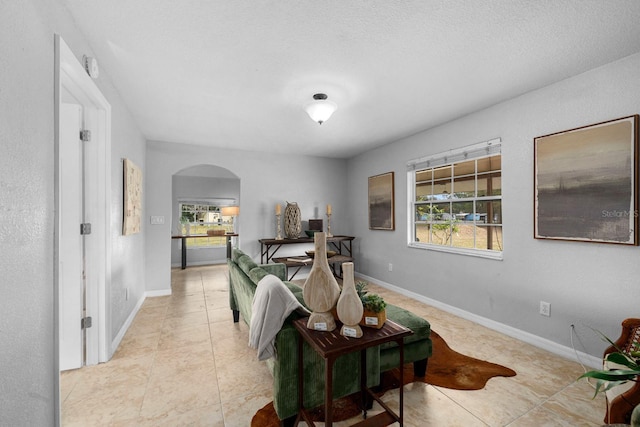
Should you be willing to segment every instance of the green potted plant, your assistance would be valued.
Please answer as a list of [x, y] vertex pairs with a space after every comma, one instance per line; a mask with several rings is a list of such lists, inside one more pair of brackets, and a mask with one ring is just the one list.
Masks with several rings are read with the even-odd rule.
[[[621, 349], [618, 344], [608, 338], [604, 334], [600, 333], [605, 340], [608, 341], [615, 350], [605, 355], [604, 360], [604, 365], [610, 367], [600, 370], [592, 370], [585, 373], [578, 378], [593, 378], [597, 380], [595, 388], [594, 397], [600, 392], [605, 392], [630, 381], [640, 382], [640, 343], [634, 342], [630, 345], [628, 350]], [[640, 427], [640, 404], [632, 412], [630, 421], [632, 427]]]
[[386, 303], [383, 298], [376, 294], [369, 294], [366, 289], [367, 283], [362, 281], [356, 282], [356, 290], [363, 304], [363, 316], [360, 324], [361, 326], [372, 327], [378, 329], [382, 328], [386, 320]]

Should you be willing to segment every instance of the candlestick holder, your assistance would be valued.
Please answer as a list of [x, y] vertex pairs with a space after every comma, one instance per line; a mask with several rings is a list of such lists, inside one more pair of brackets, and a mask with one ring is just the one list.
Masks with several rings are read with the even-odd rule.
[[283, 240], [283, 238], [281, 234], [281, 214], [276, 214], [277, 230], [276, 240]]
[[328, 217], [327, 226], [327, 232], [326, 236], [329, 237], [333, 237], [332, 233], [331, 232], [331, 214], [329, 213], [327, 213], [327, 219]]

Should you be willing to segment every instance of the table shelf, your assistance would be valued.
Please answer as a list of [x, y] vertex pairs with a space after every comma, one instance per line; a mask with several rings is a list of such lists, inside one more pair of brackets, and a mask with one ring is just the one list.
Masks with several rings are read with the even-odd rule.
[[[305, 244], [314, 243], [314, 238], [283, 239], [266, 238], [259, 240], [261, 247], [261, 263], [267, 263], [272, 262], [283, 263], [287, 268], [287, 274], [288, 280], [292, 280], [303, 267], [313, 265], [313, 260], [306, 262], [293, 261], [289, 259], [296, 258], [304, 259], [310, 257], [304, 256], [289, 256], [275, 257], [276, 254], [283, 245]], [[337, 254], [330, 258], [328, 258], [328, 262], [335, 277], [341, 278], [341, 265], [345, 262], [354, 262], [352, 251], [352, 241], [356, 238], [353, 236], [346, 236], [340, 235], [336, 236], [327, 237], [327, 249], [331, 248], [336, 250]], [[296, 270], [289, 276], [289, 268]]]
[[403, 385], [404, 345], [404, 337], [413, 334], [411, 330], [388, 319], [381, 329], [363, 328], [363, 336], [357, 339], [343, 336], [339, 334], [341, 323], [337, 321], [337, 327], [332, 331], [315, 331], [307, 328], [307, 317], [293, 321], [294, 326], [303, 338], [298, 341], [298, 397], [299, 413], [295, 422], [295, 426], [304, 419], [310, 427], [315, 425], [311, 419], [308, 410], [304, 406], [304, 374], [303, 341], [307, 342], [325, 361], [325, 426], [332, 427], [333, 409], [333, 364], [339, 356], [354, 352], [360, 352], [360, 391], [362, 395], [361, 401], [365, 403], [365, 394], [367, 394], [379, 403], [385, 412], [368, 418], [366, 408], [362, 408], [364, 419], [353, 425], [363, 427], [377, 427], [386, 426], [396, 422], [403, 426], [403, 386], [399, 390], [399, 410], [396, 414], [377, 396], [366, 386], [366, 348], [394, 341], [398, 344], [400, 356], [399, 368], [400, 374], [399, 382]]

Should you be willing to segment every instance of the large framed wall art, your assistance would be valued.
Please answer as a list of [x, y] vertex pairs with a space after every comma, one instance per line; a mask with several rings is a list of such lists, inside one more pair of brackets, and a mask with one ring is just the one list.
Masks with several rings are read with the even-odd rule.
[[141, 228], [142, 198], [142, 174], [140, 168], [128, 159], [124, 159], [124, 173], [123, 192], [124, 196], [123, 205], [123, 235], [129, 235], [139, 233]]
[[534, 237], [538, 239], [551, 239], [638, 245], [638, 115], [634, 115], [535, 138], [534, 143]]
[[386, 230], [395, 230], [394, 197], [394, 172], [386, 173], [374, 176], [368, 178], [368, 191], [369, 229]]

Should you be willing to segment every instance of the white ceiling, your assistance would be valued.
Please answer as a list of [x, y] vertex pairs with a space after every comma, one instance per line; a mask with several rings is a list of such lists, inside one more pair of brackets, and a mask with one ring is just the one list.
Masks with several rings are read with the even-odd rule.
[[[287, 0], [110, 0], [63, 0], [93, 49], [102, 71], [110, 76], [147, 139], [240, 149], [346, 158], [640, 51], [640, 0]], [[302, 108], [316, 92], [325, 92], [339, 108], [322, 126], [312, 121]]]

